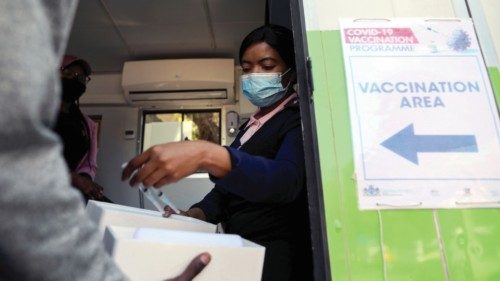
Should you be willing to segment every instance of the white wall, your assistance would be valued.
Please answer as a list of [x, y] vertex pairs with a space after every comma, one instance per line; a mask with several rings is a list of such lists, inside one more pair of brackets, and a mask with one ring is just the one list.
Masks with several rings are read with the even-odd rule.
[[125, 105], [126, 103], [122, 93], [121, 78], [121, 74], [99, 74], [97, 75], [92, 75], [91, 77], [92, 79], [88, 85], [85, 95], [84, 94], [80, 100], [80, 104], [91, 105]]
[[97, 160], [98, 166], [96, 182], [102, 185], [105, 189], [105, 195], [116, 203], [139, 207], [139, 202], [138, 192], [130, 188], [124, 183], [120, 182], [121, 165], [133, 157], [136, 153], [136, 139], [128, 140], [124, 138], [124, 130], [131, 130], [137, 131], [138, 123], [138, 109], [129, 107], [81, 107], [84, 112], [91, 115], [102, 115], [99, 143], [99, 148]]
[[352, 0], [348, 1], [342, 0], [309, 0], [304, 2], [306, 22], [306, 28], [308, 31], [313, 30], [338, 30], [338, 19], [343, 17], [354, 18], [380, 18], [403, 17], [455, 17], [452, 1], [448, 0]]

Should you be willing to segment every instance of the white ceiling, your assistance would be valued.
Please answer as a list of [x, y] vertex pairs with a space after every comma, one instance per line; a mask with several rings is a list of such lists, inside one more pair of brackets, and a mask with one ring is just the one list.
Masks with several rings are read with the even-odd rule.
[[124, 62], [130, 60], [176, 58], [205, 58], [209, 57], [226, 58], [237, 58], [240, 44], [245, 35], [258, 26], [264, 24], [265, 12], [265, 0], [110, 0], [81, 0], [76, 15], [66, 53], [75, 55], [85, 59], [90, 63], [95, 73], [120, 73]]

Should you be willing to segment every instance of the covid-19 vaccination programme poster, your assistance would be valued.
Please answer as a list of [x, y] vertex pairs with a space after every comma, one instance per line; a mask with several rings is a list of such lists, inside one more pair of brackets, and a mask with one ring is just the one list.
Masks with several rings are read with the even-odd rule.
[[360, 209], [409, 208], [449, 208], [500, 207], [500, 135], [498, 110], [472, 23], [469, 19], [412, 19], [382, 19], [378, 20], [342, 19], [340, 23], [348, 95], [356, 180]]

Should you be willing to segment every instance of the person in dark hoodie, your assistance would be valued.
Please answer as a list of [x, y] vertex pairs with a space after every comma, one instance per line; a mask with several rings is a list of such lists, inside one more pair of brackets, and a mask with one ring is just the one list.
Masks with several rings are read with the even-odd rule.
[[[148, 187], [152, 186], [157, 187], [174, 182], [201, 169], [209, 172], [212, 181], [216, 184], [212, 191], [200, 202], [194, 205], [183, 214], [213, 223], [223, 223], [225, 233], [234, 233], [266, 247], [262, 281], [280, 280], [312, 280], [312, 260], [307, 201], [304, 157], [300, 116], [297, 94], [294, 89], [296, 75], [292, 32], [284, 27], [273, 25], [267, 25], [256, 29], [246, 36], [241, 45], [239, 54], [242, 71], [241, 82], [242, 92], [258, 109], [251, 117], [249, 121], [243, 124], [233, 143], [228, 148], [204, 141], [175, 142], [154, 146], [131, 160], [121, 176], [123, 180], [129, 178], [137, 168], [138, 172], [129, 180], [132, 186], [142, 183]], [[167, 207], [167, 216], [173, 212]]]
[[[70, 187], [70, 180], [65, 162], [62, 156], [61, 141], [52, 129], [60, 103], [60, 81], [57, 69], [65, 47], [78, 1], [68, 0], [53, 1], [49, 0], [32, 1], [28, 0], [0, 0], [0, 88], [0, 171], [0, 261], [0, 280], [61, 280], [82, 281], [95, 280], [106, 281], [129, 280], [120, 270], [106, 252], [96, 225], [85, 214], [81, 197], [76, 190]], [[168, 280], [183, 281], [191, 280], [211, 261], [208, 252], [196, 256], [179, 277]]]

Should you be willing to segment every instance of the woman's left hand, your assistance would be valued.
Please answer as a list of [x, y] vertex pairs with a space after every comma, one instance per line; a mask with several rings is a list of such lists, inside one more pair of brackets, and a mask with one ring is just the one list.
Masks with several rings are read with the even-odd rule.
[[[195, 207], [188, 210], [189, 211], [184, 211], [180, 210], [180, 213], [176, 215], [178, 215], [190, 217], [200, 220], [205, 221], [207, 221], [206, 215], [202, 209], [197, 207]], [[164, 210], [166, 212], [162, 215], [165, 217], [169, 217], [173, 214], [175, 214], [175, 212], [170, 206], [166, 206]]]

